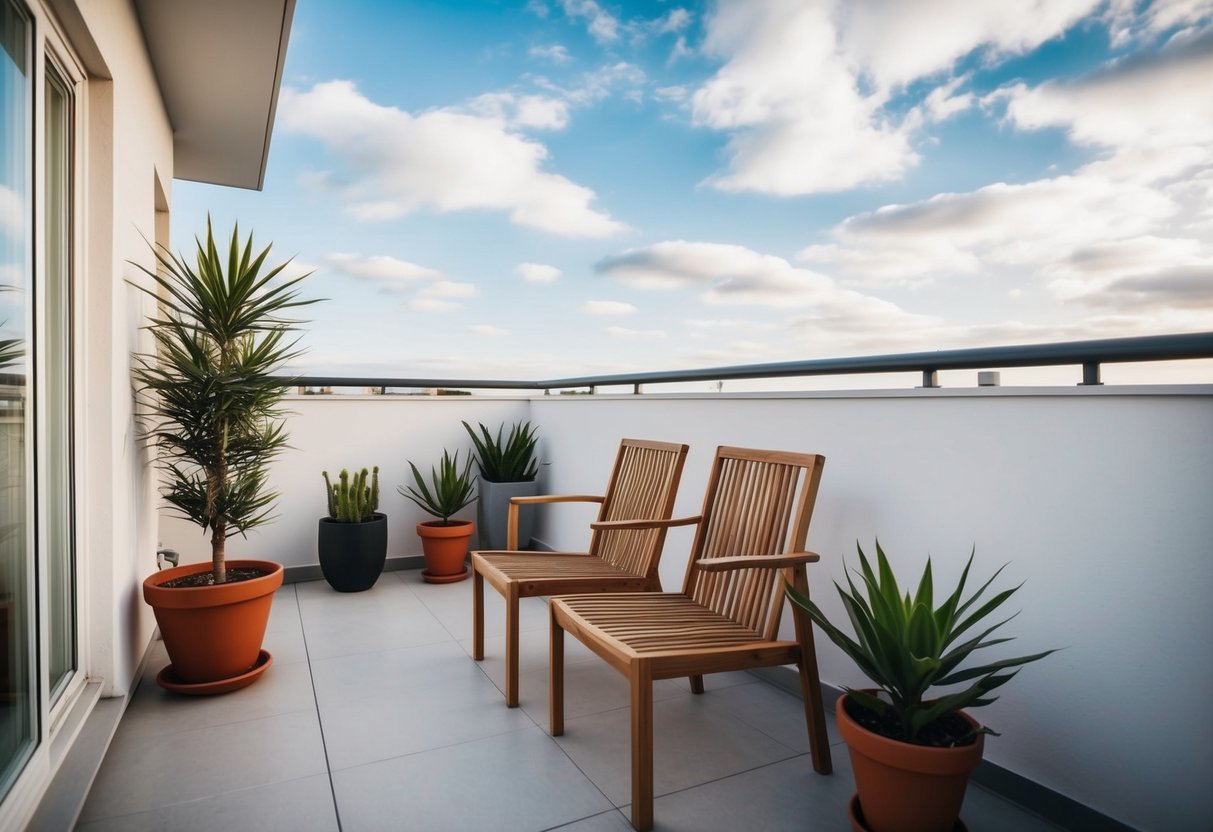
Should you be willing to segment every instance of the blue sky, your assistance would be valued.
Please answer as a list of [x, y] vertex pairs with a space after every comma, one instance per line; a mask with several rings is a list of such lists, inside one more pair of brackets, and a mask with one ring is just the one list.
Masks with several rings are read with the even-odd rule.
[[258, 194], [177, 181], [173, 195], [173, 245], [186, 246], [211, 212], [220, 228], [237, 221], [313, 274], [306, 292], [330, 300], [309, 310], [307, 371], [353, 375], [531, 378], [1206, 330], [1213, 301], [1213, 0], [1143, 3], [1080, 0], [868, 2], [741, 0], [714, 3], [539, 0], [512, 2], [302, 1], [297, 5], [264, 190]]

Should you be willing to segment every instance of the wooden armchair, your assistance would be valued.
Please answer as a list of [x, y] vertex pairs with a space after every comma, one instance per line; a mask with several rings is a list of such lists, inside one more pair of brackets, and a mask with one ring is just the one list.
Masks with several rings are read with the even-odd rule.
[[803, 549], [824, 463], [823, 456], [720, 447], [715, 458], [681, 593], [571, 595], [551, 598], [550, 723], [553, 737], [563, 734], [563, 634], [569, 632], [629, 679], [631, 690], [632, 778], [632, 825], [639, 831], [653, 828], [653, 681], [689, 675], [694, 694], [703, 692], [702, 674], [794, 663], [798, 664], [814, 769], [827, 775], [832, 768], [811, 627], [808, 618], [795, 608], [796, 641], [776, 640], [784, 601], [784, 580], [808, 593], [805, 565], [820, 557]]
[[698, 519], [670, 520], [688, 445], [623, 439], [604, 496], [560, 495], [512, 498], [507, 532], [509, 545], [517, 546], [517, 512], [520, 505], [577, 501], [601, 503], [597, 522], [592, 523], [588, 553], [552, 552], [484, 551], [472, 552], [473, 590], [473, 659], [484, 659], [483, 584], [487, 580], [506, 600], [506, 706], [518, 706], [519, 598], [563, 593], [660, 591], [658, 565], [668, 527], [691, 524]]

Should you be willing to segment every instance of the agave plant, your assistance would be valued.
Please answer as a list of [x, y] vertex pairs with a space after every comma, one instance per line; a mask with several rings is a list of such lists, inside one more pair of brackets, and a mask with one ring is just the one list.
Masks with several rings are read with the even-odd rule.
[[477, 499], [473, 492], [474, 478], [471, 472], [472, 459], [470, 454], [461, 471], [458, 464], [459, 451], [453, 457], [445, 449], [438, 467], [431, 467], [430, 484], [426, 483], [420, 471], [413, 462], [409, 462], [415, 486], [398, 486], [398, 492], [416, 504], [426, 512], [441, 519], [444, 525], [449, 524], [451, 516]]
[[490, 482], [529, 482], [535, 480], [539, 464], [535, 456], [537, 440], [537, 428], [533, 428], [530, 422], [513, 424], [507, 437], [503, 440], [504, 424], [499, 427], [495, 438], [483, 423], [478, 423], [480, 435], [464, 420], [463, 425], [475, 445], [475, 455], [481, 478]]
[[226, 252], [217, 247], [209, 216], [205, 241], [198, 239], [194, 264], [162, 247], [152, 247], [159, 267], [156, 271], [135, 263], [154, 283], [140, 288], [156, 300], [160, 310], [148, 325], [157, 346], [155, 354], [137, 356], [134, 374], [146, 415], [146, 436], [158, 449], [158, 461], [167, 476], [163, 496], [180, 515], [211, 532], [213, 582], [226, 582], [226, 538], [267, 522], [277, 495], [266, 487], [268, 463], [284, 448], [287, 439], [279, 406], [287, 382], [275, 377], [285, 363], [299, 354], [289, 337], [298, 321], [283, 317], [284, 311], [316, 301], [298, 299], [297, 286], [306, 275], [287, 280], [277, 279], [289, 262], [270, 268], [264, 267], [270, 246], [254, 255], [251, 233], [242, 248], [238, 226], [233, 229]]
[[[978, 650], [1007, 642], [1011, 638], [990, 638], [991, 634], [1015, 615], [987, 627], [982, 622], [1018, 590], [1018, 586], [997, 593], [983, 602], [978, 602], [1005, 565], [966, 600], [963, 595], [975, 551], [970, 556], [957, 585], [938, 607], [934, 606], [934, 589], [930, 558], [914, 593], [902, 593], [882, 548], [876, 542], [877, 568], [875, 572], [859, 546], [861, 592], [847, 569], [848, 592], [835, 583], [856, 635], [854, 640], [830, 623], [814, 602], [790, 585], [786, 588], [790, 600], [803, 610], [887, 696], [889, 701], [866, 692], [848, 688], [846, 693], [858, 704], [885, 715], [891, 712], [901, 721], [902, 739], [911, 743], [925, 726], [961, 709], [987, 705], [998, 699], [988, 694], [1014, 677], [1022, 666], [1051, 654], [1053, 650], [963, 668], [959, 667]], [[957, 685], [972, 683], [958, 691], [924, 702], [924, 697], [932, 687]], [[979, 626], [981, 631], [959, 642], [959, 638]]]

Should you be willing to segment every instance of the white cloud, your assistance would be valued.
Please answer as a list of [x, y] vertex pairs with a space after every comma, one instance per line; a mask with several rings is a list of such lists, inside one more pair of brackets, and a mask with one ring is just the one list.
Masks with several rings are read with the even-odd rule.
[[639, 66], [625, 61], [618, 61], [611, 64], [607, 64], [580, 75], [571, 86], [561, 86], [543, 76], [532, 78], [535, 84], [574, 105], [585, 106], [597, 103], [609, 97], [621, 88], [625, 97], [635, 97], [642, 89], [647, 80], [647, 75]]
[[584, 19], [587, 23], [587, 30], [591, 36], [601, 43], [608, 43], [618, 38], [619, 20], [601, 7], [595, 0], [558, 0], [565, 13], [571, 19]]
[[604, 332], [611, 337], [623, 340], [659, 340], [669, 337], [667, 332], [660, 330], [639, 330], [616, 326], [610, 326], [605, 328]]
[[695, 124], [730, 133], [728, 169], [708, 179], [708, 183], [723, 190], [789, 195], [839, 191], [865, 184], [898, 179], [920, 159], [910, 141], [925, 122], [942, 120], [972, 105], [971, 96], [955, 93], [954, 80], [947, 80], [904, 116], [885, 109], [893, 93], [915, 81], [948, 72], [960, 58], [982, 48], [992, 55], [1020, 54], [1059, 35], [1093, 9], [1099, 0], [1009, 0], [999, 3], [974, 3], [969, 0], [932, 0], [898, 4], [877, 0], [839, 1], [769, 0], [758, 5], [748, 0], [722, 0], [708, 17], [704, 52], [725, 62], [718, 72], [698, 89], [692, 98]]
[[339, 272], [359, 279], [378, 283], [386, 290], [395, 292], [410, 291], [418, 281], [438, 280], [443, 276], [440, 271], [388, 256], [364, 256], [352, 253], [337, 253], [327, 254], [323, 259], [326, 265]]
[[571, 57], [566, 47], [558, 43], [544, 45], [534, 45], [528, 50], [528, 54], [532, 57], [545, 60], [549, 60], [557, 64], [564, 64], [570, 61]]
[[811, 246], [800, 252], [801, 259], [834, 267], [841, 274], [862, 283], [909, 282], [966, 273], [976, 280], [1042, 284], [1059, 302], [1115, 311], [1121, 334], [1206, 327], [1198, 318], [1209, 309], [1213, 268], [1213, 95], [1208, 95], [1208, 79], [1213, 77], [1213, 29], [1177, 36], [1160, 52], [1126, 58], [1078, 81], [1009, 86], [988, 99], [987, 104], [1006, 101], [1008, 123], [1022, 130], [1060, 127], [1074, 143], [1092, 148], [1102, 156], [1069, 174], [1017, 184], [997, 183], [966, 193], [946, 193], [910, 205], [893, 205], [847, 219], [833, 230], [834, 242]]
[[461, 308], [460, 304], [436, 298], [422, 297], [418, 297], [408, 302], [405, 307], [412, 311], [427, 313], [443, 313], [457, 310]]
[[315, 85], [310, 91], [282, 90], [279, 122], [284, 129], [320, 139], [344, 169], [339, 176], [323, 176], [318, 179], [345, 201], [347, 211], [360, 220], [388, 220], [424, 209], [447, 212], [479, 209], [505, 212], [516, 224], [563, 236], [601, 238], [622, 232], [626, 227], [608, 215], [590, 208], [594, 192], [563, 177], [540, 169], [548, 156], [545, 146], [513, 131], [505, 117], [444, 108], [413, 114], [369, 101], [348, 81], [335, 81]]
[[466, 299], [475, 297], [480, 293], [474, 284], [447, 280], [441, 280], [425, 287], [420, 293], [420, 297], [431, 298], [443, 298]]
[[527, 282], [534, 283], [551, 283], [557, 281], [562, 275], [561, 270], [553, 266], [528, 262], [518, 264], [513, 272]]
[[469, 327], [469, 331], [473, 334], [485, 338], [499, 338], [509, 335], [508, 331], [498, 326], [483, 324], [478, 325], [473, 325]]
[[673, 86], [659, 87], [654, 92], [655, 97], [659, 100], [664, 101], [681, 102], [686, 100], [690, 93], [689, 88], [685, 85], [675, 85]]
[[568, 105], [565, 101], [547, 96], [531, 95], [516, 95], [510, 92], [494, 92], [480, 95], [469, 102], [469, 109], [478, 115], [501, 122], [510, 127], [557, 130], [565, 128], [569, 121]]
[[15, 238], [23, 234], [26, 223], [24, 201], [17, 191], [4, 185], [0, 185], [0, 231]]
[[701, 302], [709, 306], [756, 306], [797, 312], [821, 339], [840, 336], [851, 340], [866, 331], [919, 330], [935, 324], [934, 318], [909, 313], [890, 302], [841, 287], [827, 275], [796, 267], [780, 257], [762, 254], [742, 246], [702, 242], [670, 241], [628, 251], [601, 261], [594, 267], [597, 272], [643, 289], [670, 290], [699, 287]]
[[578, 308], [579, 312], [589, 315], [606, 316], [615, 316], [635, 314], [639, 310], [632, 304], [624, 302], [600, 300], [592, 300], [584, 303]]
[[710, 184], [727, 191], [751, 190], [780, 195], [844, 190], [866, 182], [895, 179], [918, 160], [904, 132], [879, 114], [881, 100], [861, 93], [857, 78], [836, 53], [836, 32], [828, 6], [784, 0], [759, 5], [726, 0], [709, 17], [705, 51], [726, 60], [725, 65], [692, 96], [694, 123], [733, 134], [728, 144], [729, 170], [709, 179]]
[[878, 0], [837, 3], [834, 16], [838, 26], [840, 51], [847, 64], [870, 79], [879, 90], [890, 90], [951, 68], [957, 60], [977, 50], [986, 52], [987, 60], [1026, 53], [1058, 36], [1095, 10], [1103, 0], [1002, 0], [993, 4], [965, 0], [919, 0], [913, 3], [891, 3]]

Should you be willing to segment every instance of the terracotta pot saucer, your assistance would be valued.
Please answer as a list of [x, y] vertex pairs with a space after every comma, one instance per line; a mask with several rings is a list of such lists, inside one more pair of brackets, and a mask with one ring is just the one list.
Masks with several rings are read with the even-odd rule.
[[172, 664], [166, 665], [156, 677], [157, 684], [170, 692], [187, 695], [215, 695], [227, 693], [246, 687], [256, 681], [273, 663], [272, 655], [268, 651], [261, 649], [256, 662], [250, 670], [237, 676], [205, 683], [187, 683], [179, 680], [174, 671]]
[[445, 575], [434, 575], [428, 570], [421, 570], [421, 576], [425, 582], [433, 584], [442, 584], [458, 582], [467, 578], [470, 573], [466, 566], [461, 572]]
[[[848, 807], [852, 832], [873, 832], [866, 824], [863, 814], [858, 794], [854, 794], [849, 802]], [[952, 832], [968, 832], [968, 828], [961, 819], [957, 819]]]

